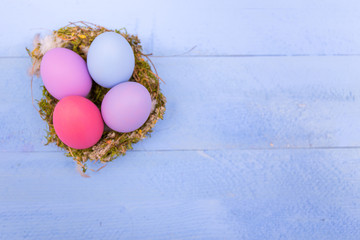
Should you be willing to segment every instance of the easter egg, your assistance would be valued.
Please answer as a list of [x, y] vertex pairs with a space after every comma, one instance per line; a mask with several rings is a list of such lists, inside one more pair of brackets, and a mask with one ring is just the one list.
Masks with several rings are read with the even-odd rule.
[[101, 108], [101, 112], [104, 120], [107, 125], [112, 129], [118, 132], [130, 132], [135, 130], [141, 127], [146, 121], [149, 116], [151, 109], [152, 103], [150, 94], [146, 88], [142, 85], [138, 83], [134, 82], [124, 82], [126, 83], [121, 83], [112, 88], [105, 96], [102, 103]]
[[41, 76], [45, 87], [52, 96], [59, 100], [63, 98], [63, 97], [76, 95], [77, 96], [87, 96], [91, 90], [92, 82], [91, 78], [88, 72], [86, 62], [76, 53], [68, 49], [64, 48], [55, 48], [48, 51], [43, 57], [41, 62], [40, 71]]
[[79, 149], [83, 149], [88, 148], [96, 144], [100, 139], [104, 129], [104, 125], [100, 111], [96, 106], [96, 105], [86, 98], [79, 96], [69, 96], [61, 99], [56, 106], [53, 113], [53, 124], [57, 135], [63, 143], [72, 148]]
[[130, 45], [122, 35], [114, 32], [105, 32], [96, 37], [89, 47], [87, 58], [87, 64], [89, 72], [93, 80], [101, 86], [108, 88], [110, 88], [122, 82], [129, 80], [132, 75], [135, 65], [135, 60], [133, 51]]

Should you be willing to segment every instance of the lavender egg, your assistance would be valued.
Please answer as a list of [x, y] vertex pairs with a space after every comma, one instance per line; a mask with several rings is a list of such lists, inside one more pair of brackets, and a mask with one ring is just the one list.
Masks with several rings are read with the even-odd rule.
[[55, 48], [48, 51], [43, 57], [41, 62], [40, 71], [41, 76], [45, 87], [52, 96], [59, 100], [67, 96], [79, 96], [86, 97], [89, 93], [91, 89], [92, 84], [92, 80], [88, 72], [86, 62], [75, 52], [65, 48]]
[[121, 83], [110, 89], [110, 90], [105, 96], [102, 102], [101, 108], [101, 112], [104, 120], [107, 125], [112, 129], [118, 132], [130, 132], [135, 130], [141, 127], [146, 121], [150, 115], [152, 103], [150, 94], [146, 88], [142, 85], [138, 83], [134, 82], [124, 82], [126, 83]]

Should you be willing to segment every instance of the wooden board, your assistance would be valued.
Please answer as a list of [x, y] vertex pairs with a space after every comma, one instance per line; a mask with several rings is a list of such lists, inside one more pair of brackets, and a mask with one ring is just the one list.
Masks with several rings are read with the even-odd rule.
[[358, 0], [324, 0], [319, 3], [311, 0], [295, 1], [287, 1], [283, 0], [269, 1], [236, 0], [214, 1], [199, 0], [167, 1], [162, 0], [148, 1], [142, 0], [135, 4], [131, 1], [123, 1], [105, 0], [100, 2], [96, 0], [79, 1], [67, 0], [54, 2], [26, 0], [15, 1], [9, 0], [3, 0], [0, 12], [0, 19], [2, 23], [2, 31], [0, 39], [0, 56], [27, 56], [24, 46], [31, 46], [33, 34], [40, 32], [45, 33], [65, 25], [69, 21], [85, 20], [112, 28], [119, 28], [126, 27], [130, 33], [137, 33], [141, 38], [146, 52], [164, 56], [175, 55], [307, 55], [327, 55], [360, 54], [360, 26], [355, 23], [360, 22], [360, 8]]
[[112, 163], [106, 168], [89, 179], [81, 178], [73, 168], [74, 163], [60, 153], [4, 153], [0, 170], [0, 189], [3, 194], [0, 197], [0, 239], [49, 239], [49, 235], [54, 239], [266, 239], [356, 239], [360, 232], [359, 226], [360, 222], [359, 154], [359, 150], [299, 150], [290, 150], [162, 151], [133, 151], [124, 158]]
[[[165, 121], [159, 121], [150, 140], [137, 145], [136, 149], [158, 150], [260, 148], [350, 147], [360, 147], [360, 135], [355, 133], [360, 131], [359, 117], [360, 113], [360, 69], [359, 65], [360, 57], [272, 57], [240, 58], [236, 57], [218, 58], [193, 57], [189, 58], [171, 57], [173, 58], [153, 58], [160, 74], [167, 82], [161, 86], [168, 99]], [[25, 71], [30, 64], [30, 58], [0, 59], [0, 77], [5, 80], [0, 83], [0, 110], [3, 116], [1, 125], [0, 150], [15, 151], [56, 151], [55, 147], [43, 146], [46, 126], [31, 103], [30, 80]], [[35, 99], [41, 98], [41, 79], [35, 79], [33, 88]], [[18, 72], [19, 67], [24, 70]]]
[[[248, 0], [200, 1], [118, 1], [110, 0], [18, 1], [2, 0], [0, 10], [0, 192], [0, 240], [97, 239], [160, 239], [232, 240], [295, 239], [358, 240], [360, 232], [360, 5], [359, 0], [289, 1], [282, 0], [268, 1]], [[31, 104], [30, 78], [26, 73], [31, 64], [24, 47], [31, 47], [33, 35], [39, 32], [45, 35], [69, 21], [85, 20], [112, 28], [126, 27], [129, 33], [139, 34], [146, 53], [153, 53], [152, 59], [160, 75], [167, 83], [160, 85], [168, 100], [165, 119], [157, 123], [152, 137], [134, 146], [134, 150], [119, 158], [97, 173], [90, 172], [90, 178], [84, 178], [78, 173], [74, 162], [55, 146], [44, 146], [46, 125]], [[35, 100], [41, 96], [41, 79], [34, 79], [33, 89]], [[90, 164], [90, 168], [97, 169], [102, 165]]]

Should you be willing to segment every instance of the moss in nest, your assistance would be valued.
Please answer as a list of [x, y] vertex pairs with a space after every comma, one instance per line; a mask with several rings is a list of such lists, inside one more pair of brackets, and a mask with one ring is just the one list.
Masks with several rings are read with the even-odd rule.
[[[147, 121], [138, 129], [129, 133], [120, 133], [109, 129], [105, 130], [99, 142], [91, 148], [80, 150], [70, 148], [61, 141], [56, 134], [52, 122], [52, 114], [58, 100], [51, 96], [43, 85], [43, 96], [38, 102], [40, 117], [48, 123], [47, 137], [47, 144], [53, 143], [67, 151], [66, 155], [74, 159], [85, 173], [87, 169], [86, 162], [91, 161], [106, 163], [111, 161], [120, 155], [124, 155], [128, 149], [132, 149], [132, 144], [136, 143], [151, 133], [154, 126], [159, 119], [163, 119], [165, 109], [166, 97], [161, 93], [160, 86], [160, 79], [153, 65], [155, 72], [153, 72], [150, 65], [151, 61], [148, 56], [142, 53], [142, 48], [139, 40], [137, 36], [128, 34], [125, 29], [113, 30], [127, 39], [133, 50], [135, 57], [135, 68], [130, 81], [138, 82], [147, 88], [151, 95], [153, 107], [152, 111]], [[88, 49], [92, 41], [100, 34], [111, 30], [104, 28], [104, 27], [81, 21], [81, 22], [72, 23], [60, 29], [53, 31], [52, 35], [46, 37], [42, 39], [37, 35], [34, 40], [34, 50], [27, 49], [28, 53], [32, 59], [32, 67], [30, 73], [33, 77], [35, 75], [39, 77], [41, 59], [46, 52], [52, 48], [57, 47], [62, 47], [70, 49], [79, 54], [85, 61]], [[88, 98], [100, 108], [103, 99], [105, 95], [110, 89], [102, 87], [94, 82]]]

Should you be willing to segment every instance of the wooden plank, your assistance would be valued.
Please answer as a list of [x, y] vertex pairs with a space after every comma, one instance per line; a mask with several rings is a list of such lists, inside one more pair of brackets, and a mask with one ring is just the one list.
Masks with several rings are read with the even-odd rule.
[[[190, 57], [192, 58], [153, 58], [160, 74], [167, 83], [161, 86], [168, 100], [165, 120], [157, 123], [152, 138], [136, 145], [137, 150], [207, 149], [258, 148], [295, 148], [318, 147], [358, 147], [360, 143], [360, 126], [359, 122], [360, 110], [360, 80], [359, 57], [312, 57], [208, 58]], [[57, 147], [51, 146], [44, 147], [45, 124], [40, 118], [31, 103], [30, 81], [24, 70], [31, 64], [29, 58], [0, 59], [0, 110], [1, 116], [0, 133], [0, 151], [56, 151]], [[34, 79], [34, 98], [40, 98], [40, 79]]]
[[51, 3], [43, 0], [37, 1], [29, 1], [21, 0], [16, 3], [8, 0], [2, 1], [3, 6], [0, 10], [0, 22], [12, 24], [3, 24], [3, 33], [0, 38], [0, 43], [7, 47], [0, 49], [0, 56], [27, 56], [25, 46], [32, 47], [32, 40], [35, 34], [40, 33], [47, 35], [55, 29], [62, 27], [71, 21], [73, 22], [81, 20], [86, 21], [105, 26], [112, 29], [126, 27], [130, 33], [138, 34], [142, 41], [145, 51], [151, 51], [151, 37], [153, 13], [151, 10], [152, 3], [148, 1], [143, 0], [138, 3], [143, 7], [135, 7], [134, 3], [130, 1], [120, 1], [107, 0], [103, 1], [99, 5], [99, 1], [93, 0], [86, 1], [82, 0], [77, 1], [69, 0]]
[[213, 1], [209, 2], [204, 0], [196, 1], [151, 1], [142, 0], [137, 2], [137, 7], [130, 1], [103, 1], [101, 5], [96, 0], [79, 1], [65, 0], [60, 2], [36, 1], [15, 1], [5, 0], [0, 11], [0, 22], [12, 24], [2, 24], [2, 33], [0, 39], [0, 56], [26, 56], [25, 46], [30, 46], [34, 34], [40, 32], [45, 33], [67, 24], [67, 21], [85, 20], [112, 28], [126, 27], [130, 33], [140, 34], [146, 52], [158, 55], [180, 55], [197, 46], [189, 55], [289, 55], [360, 54], [360, 41], [358, 37], [360, 33], [360, 6], [357, 0], [340, 1], [330, 0], [325, 0], [318, 3], [308, 0], [295, 2], [282, 0], [270, 1]]
[[173, 151], [131, 152], [125, 157], [118, 159], [90, 178], [83, 178], [78, 175], [70, 158], [63, 157], [61, 153], [2, 153], [0, 163], [0, 239], [173, 239], [346, 239], [357, 239], [360, 233], [360, 198], [359, 149], [313, 150], [270, 150], [184, 151]]
[[289, 1], [285, 4], [277, 5], [279, 1], [263, 3], [267, 1], [256, 2], [255, 7], [243, 8], [242, 1], [219, 1], [214, 5], [202, 0], [201, 9], [192, 7], [180, 1], [176, 3], [168, 2], [166, 10], [157, 15], [154, 31], [153, 46], [153, 52], [157, 55], [246, 55], [253, 55], [257, 56], [268, 55], [323, 55], [346, 54], [360, 54], [360, 39], [355, 36], [360, 34], [360, 25], [359, 2], [348, 5], [344, 2], [333, 8], [334, 5], [322, 2], [316, 6], [312, 2], [296, 3]]

